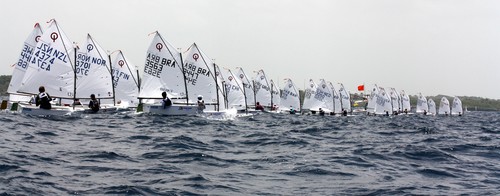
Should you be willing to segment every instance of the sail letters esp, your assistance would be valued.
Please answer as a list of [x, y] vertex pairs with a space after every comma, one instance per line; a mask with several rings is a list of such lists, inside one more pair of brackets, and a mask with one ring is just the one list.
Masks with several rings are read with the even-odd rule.
[[63, 62], [64, 63], [68, 63], [67, 61], [67, 57], [66, 53], [53, 48], [47, 44], [43, 43], [36, 48], [35, 56], [39, 58], [34, 59], [33, 63], [37, 65], [40, 69], [48, 71], [50, 71], [50, 67], [54, 64], [55, 60], [59, 60]]

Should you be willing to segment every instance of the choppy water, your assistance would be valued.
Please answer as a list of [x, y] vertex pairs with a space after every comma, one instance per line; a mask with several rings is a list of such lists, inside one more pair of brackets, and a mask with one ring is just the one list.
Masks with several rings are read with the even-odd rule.
[[63, 195], [74, 194], [183, 195], [200, 194], [223, 195], [397, 195], [414, 194], [437, 195], [487, 195], [500, 194], [500, 112], [471, 112], [462, 117], [404, 116], [387, 117], [377, 116], [332, 117], [283, 115], [266, 113], [254, 116], [225, 121], [210, 120], [198, 117], [166, 117], [150, 115], [119, 114], [105, 115], [106, 114], [42, 118], [2, 112], [0, 116], [0, 195]]

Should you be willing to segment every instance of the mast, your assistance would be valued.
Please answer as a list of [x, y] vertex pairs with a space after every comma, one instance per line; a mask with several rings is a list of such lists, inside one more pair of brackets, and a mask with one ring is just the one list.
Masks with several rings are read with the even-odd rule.
[[112, 63], [111, 58], [111, 54], [108, 54], [108, 58], [110, 66], [110, 71], [112, 83], [113, 101], [113, 106], [116, 106], [116, 101], [115, 88], [114, 77]]
[[73, 83], [74, 81], [73, 86], [73, 111], [75, 108], [76, 92], [76, 81], [77, 77], [76, 68], [77, 50], [78, 47], [76, 45], [74, 48], [74, 58], [75, 62], [74, 64], [75, 66], [73, 68], [74, 78]]
[[179, 55], [181, 60], [181, 67], [180, 65], [182, 73], [182, 74], [184, 81], [185, 94], [186, 98], [186, 105], [190, 104], [189, 103], [188, 91], [186, 79], [187, 79], [185, 73], [184, 65], [183, 63], [183, 59], [181, 54], [179, 51]]
[[219, 99], [219, 87], [217, 81], [217, 76], [218, 78], [217, 73], [216, 65], [217, 64], [213, 63], [214, 73], [215, 71], [215, 77], [214, 77], [216, 88], [217, 96], [217, 100], [216, 111], [219, 111], [220, 102]]

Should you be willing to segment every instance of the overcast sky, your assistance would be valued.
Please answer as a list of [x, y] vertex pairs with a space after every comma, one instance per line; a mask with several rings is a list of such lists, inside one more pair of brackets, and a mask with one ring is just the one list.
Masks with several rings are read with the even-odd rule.
[[10, 75], [13, 69], [11, 65], [17, 62], [23, 43], [37, 21], [45, 28], [50, 18], [55, 18], [70, 40], [83, 43], [88, 32], [104, 48], [110, 51], [120, 49], [140, 70], [143, 66], [147, 49], [153, 37], [147, 34], [157, 30], [174, 46], [185, 50], [194, 42], [220, 66], [231, 68], [242, 67], [249, 76], [254, 77], [253, 71], [263, 69], [267, 76], [277, 81], [281, 87], [284, 78], [291, 78], [301, 90], [310, 77], [319, 83], [320, 77], [335, 83], [342, 82], [350, 92], [357, 92], [357, 85], [364, 84], [368, 90], [374, 84], [385, 87], [392, 87], [413, 94], [435, 95], [439, 94], [476, 96], [500, 99], [500, 1], [496, 0], [201, 0], [144, 0], [140, 1], [122, 0], [92, 0], [78, 1], [56, 0], [5, 0], [0, 3], [0, 16], [1, 35], [0, 75]]

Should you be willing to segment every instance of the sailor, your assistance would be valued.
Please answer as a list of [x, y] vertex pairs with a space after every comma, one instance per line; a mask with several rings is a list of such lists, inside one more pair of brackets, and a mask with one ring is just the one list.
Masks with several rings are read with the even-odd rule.
[[96, 98], [94, 94], [91, 94], [90, 97], [91, 99], [88, 106], [92, 111], [93, 112], [95, 113], [99, 111], [100, 107], [99, 101]]
[[343, 109], [342, 110], [342, 116], [347, 116], [347, 110]]
[[325, 111], [321, 108], [319, 108], [319, 114], [320, 116], [324, 116], [325, 115]]
[[408, 111], [406, 107], [404, 110], [405, 115], [406, 114], [408, 114]]
[[255, 110], [265, 111], [264, 110], [264, 108], [261, 104], [260, 106], [260, 102], [256, 102]]
[[40, 86], [39, 89], [39, 93], [36, 97], [35, 100], [36, 106], [40, 106], [41, 109], [51, 109], [51, 102], [50, 104], [51, 98], [49, 94], [45, 92], [45, 90], [44, 86]]
[[198, 111], [200, 111], [200, 112], [204, 110], [206, 107], [204, 102], [203, 97], [202, 95], [198, 95], [197, 99], [198, 97], [197, 103], [198, 107]]
[[172, 105], [172, 101], [167, 97], [167, 93], [164, 91], [162, 93], [162, 99], [163, 97], [162, 101], [162, 105], [164, 109], [167, 107]]
[[423, 113], [425, 115], [427, 115], [427, 111], [425, 109]]
[[291, 106], [290, 107], [290, 112], [288, 113], [292, 114], [296, 114], [296, 110]]

